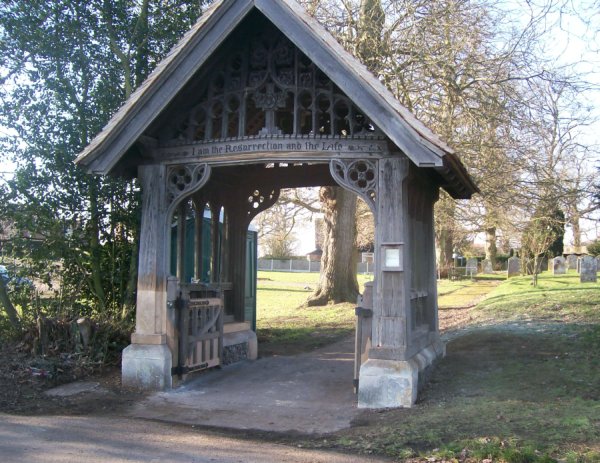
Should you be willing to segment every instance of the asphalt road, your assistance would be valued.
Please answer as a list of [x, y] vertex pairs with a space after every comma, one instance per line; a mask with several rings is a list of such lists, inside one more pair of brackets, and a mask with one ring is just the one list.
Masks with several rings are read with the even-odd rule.
[[208, 462], [223, 463], [227, 462], [260, 463], [277, 462], [336, 463], [388, 461], [378, 459], [354, 456], [322, 451], [315, 451], [282, 445], [216, 435], [191, 426], [173, 425], [136, 419], [108, 417], [19, 416], [0, 414], [0, 462], [5, 463], [59, 463], [101, 462], [106, 463], [129, 462], [170, 462], [201, 463]]

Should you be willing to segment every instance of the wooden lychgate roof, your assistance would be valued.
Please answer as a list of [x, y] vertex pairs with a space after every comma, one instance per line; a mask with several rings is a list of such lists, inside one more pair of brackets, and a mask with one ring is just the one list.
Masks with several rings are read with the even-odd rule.
[[148, 143], [144, 133], [197, 73], [237, 26], [253, 11], [258, 10], [340, 88], [416, 166], [436, 171], [441, 178], [441, 186], [456, 198], [468, 198], [478, 190], [454, 151], [399, 103], [387, 88], [356, 59], [341, 46], [318, 22], [309, 16], [295, 0], [221, 0], [215, 2], [125, 103], [104, 128], [78, 156], [75, 162], [94, 174], [119, 174], [119, 165], [138, 143]]

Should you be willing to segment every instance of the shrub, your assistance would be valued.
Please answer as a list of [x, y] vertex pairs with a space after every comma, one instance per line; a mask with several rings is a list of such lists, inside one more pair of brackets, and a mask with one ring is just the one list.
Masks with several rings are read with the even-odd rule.
[[600, 254], [600, 239], [597, 239], [591, 243], [587, 245], [587, 253], [593, 256], [599, 256]]

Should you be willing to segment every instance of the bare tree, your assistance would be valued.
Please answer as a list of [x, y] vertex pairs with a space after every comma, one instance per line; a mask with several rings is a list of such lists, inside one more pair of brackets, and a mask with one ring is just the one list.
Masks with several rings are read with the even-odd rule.
[[[356, 274], [357, 251], [356, 246], [356, 214], [357, 198], [355, 194], [340, 187], [323, 187], [320, 191], [321, 209], [324, 213], [325, 237], [320, 278], [316, 290], [308, 299], [307, 305], [321, 305], [331, 301], [336, 302], [354, 302], [359, 292]], [[384, 42], [383, 30], [385, 21], [385, 14], [380, 0], [362, 0], [359, 5], [353, 2], [343, 0], [332, 9], [330, 2], [307, 1], [308, 12], [317, 16], [325, 12], [321, 19], [333, 26], [332, 30], [340, 41], [366, 65], [374, 74], [379, 74], [383, 64], [380, 52]]]
[[598, 153], [596, 147], [586, 143], [585, 130], [594, 121], [589, 110], [580, 100], [586, 85], [578, 82], [573, 78], [558, 74], [548, 74], [527, 83], [533, 97], [524, 102], [525, 117], [521, 120], [520, 136], [523, 142], [521, 155], [524, 165], [524, 174], [523, 183], [525, 196], [522, 200], [526, 208], [528, 203], [549, 202], [562, 209], [566, 217], [566, 223], [572, 227], [575, 246], [581, 246], [580, 218], [598, 209], [598, 205], [593, 202], [595, 174], [592, 162]]
[[[306, 0], [311, 12], [334, 33], [343, 45], [369, 66], [405, 106], [457, 151], [483, 193], [468, 204], [454, 201], [443, 193], [436, 206], [436, 234], [440, 265], [449, 265], [455, 245], [473, 231], [484, 232], [486, 239], [486, 257], [493, 261], [496, 253], [498, 232], [505, 237], [519, 232], [524, 224], [512, 224], [517, 219], [529, 220], [540, 197], [550, 194], [543, 187], [551, 177], [554, 186], [560, 185], [561, 205], [567, 212], [576, 236], [579, 215], [590, 212], [591, 203], [581, 195], [589, 186], [589, 179], [572, 174], [577, 163], [570, 162], [567, 176], [562, 164], [539, 162], [540, 140], [534, 140], [532, 129], [538, 125], [539, 112], [536, 108], [543, 104], [544, 92], [537, 87], [544, 82], [556, 90], [564, 83], [572, 86], [578, 83], [578, 76], [548, 72], [557, 64], [544, 55], [543, 38], [554, 26], [553, 19], [569, 12], [567, 2], [550, 0], [524, 3], [517, 19], [490, 0], [442, 0], [434, 2], [427, 0]], [[551, 168], [545, 180], [536, 173], [544, 164]]]
[[550, 249], [559, 236], [564, 226], [562, 213], [557, 209], [555, 204], [553, 204], [546, 199], [542, 199], [536, 211], [531, 218], [523, 232], [522, 245], [522, 259], [527, 273], [532, 275], [532, 285], [537, 287], [538, 277], [542, 270], [540, 265], [543, 261], [543, 257], [550, 258]]
[[281, 191], [279, 199], [275, 205], [258, 215], [254, 222], [258, 230], [259, 243], [264, 249], [267, 255], [276, 258], [288, 258], [294, 255], [297, 249], [298, 242], [296, 234], [298, 224], [311, 218], [312, 213], [319, 212], [317, 198], [314, 189], [285, 189]]

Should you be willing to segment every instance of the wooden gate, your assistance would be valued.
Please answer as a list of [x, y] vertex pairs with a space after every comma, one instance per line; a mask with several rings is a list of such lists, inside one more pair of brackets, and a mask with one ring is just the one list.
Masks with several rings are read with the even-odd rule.
[[173, 372], [181, 377], [191, 372], [218, 366], [222, 363], [224, 310], [223, 299], [219, 292], [203, 290], [199, 288], [185, 288], [178, 299], [176, 306], [178, 310], [179, 341], [178, 364]]

